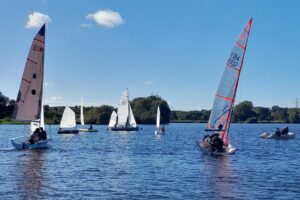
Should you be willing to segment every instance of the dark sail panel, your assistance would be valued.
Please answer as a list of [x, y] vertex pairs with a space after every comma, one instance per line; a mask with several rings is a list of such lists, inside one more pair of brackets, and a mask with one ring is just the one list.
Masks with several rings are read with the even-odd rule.
[[12, 118], [15, 120], [24, 121], [32, 121], [40, 118], [42, 102], [43, 87], [44, 69], [45, 33], [45, 23], [33, 40], [25, 66], [18, 94], [16, 101], [16, 104], [14, 109]]

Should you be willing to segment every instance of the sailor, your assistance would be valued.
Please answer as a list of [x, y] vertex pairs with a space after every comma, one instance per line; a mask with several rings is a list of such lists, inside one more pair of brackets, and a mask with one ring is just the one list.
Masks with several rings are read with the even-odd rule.
[[281, 131], [281, 135], [283, 135], [287, 136], [289, 131], [289, 128], [287, 127], [285, 128]]
[[219, 138], [219, 133], [215, 133], [209, 136], [210, 138], [210, 142], [209, 142], [211, 146], [213, 151], [215, 151], [222, 152], [223, 150], [223, 146], [224, 144], [221, 138]]
[[92, 130], [93, 128], [94, 127], [90, 124], [89, 130]]
[[40, 140], [40, 128], [36, 128], [36, 129], [30, 137], [28, 141], [29, 141], [30, 144], [34, 144], [36, 142]]
[[46, 131], [44, 131], [42, 127], [40, 129], [41, 133], [40, 131], [40, 136], [41, 140], [46, 140], [47, 139], [47, 135]]
[[280, 137], [281, 133], [280, 129], [278, 128], [276, 128], [275, 135], [276, 137]]
[[165, 132], [165, 128], [166, 127], [162, 126], [161, 131], [164, 132]]

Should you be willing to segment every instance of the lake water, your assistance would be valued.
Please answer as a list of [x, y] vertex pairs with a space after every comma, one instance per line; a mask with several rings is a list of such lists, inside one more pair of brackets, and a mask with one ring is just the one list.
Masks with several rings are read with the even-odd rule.
[[296, 133], [296, 139], [287, 141], [281, 140], [266, 140], [259, 138], [259, 134], [265, 131], [273, 131], [277, 127], [283, 128], [285, 125], [270, 124], [266, 125], [232, 124], [230, 136], [231, 142], [238, 150], [235, 155], [220, 157], [202, 156], [195, 143], [203, 134], [204, 124], [170, 124], [166, 126], [167, 133], [162, 136], [154, 136], [154, 126], [142, 125], [143, 130], [133, 133], [110, 133], [106, 131], [106, 126], [93, 126], [98, 129], [99, 133], [81, 133], [77, 135], [58, 135], [56, 125], [47, 126], [48, 135], [52, 138], [51, 148], [44, 150], [13, 150], [9, 141], [10, 138], [24, 135], [27, 127], [23, 125], [0, 125], [0, 199], [173, 199], [300, 199], [300, 125], [289, 125], [290, 131]]

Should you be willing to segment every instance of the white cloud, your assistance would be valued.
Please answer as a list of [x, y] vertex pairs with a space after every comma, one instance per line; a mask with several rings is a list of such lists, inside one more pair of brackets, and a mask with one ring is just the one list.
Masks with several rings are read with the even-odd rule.
[[33, 12], [33, 13], [28, 15], [28, 19], [26, 23], [26, 26], [25, 27], [29, 29], [34, 28], [40, 28], [44, 23], [48, 23], [51, 22], [51, 18], [47, 15], [37, 12]]
[[55, 101], [61, 101], [63, 99], [61, 95], [59, 96], [54, 96], [50, 97], [50, 100]]
[[146, 81], [145, 84], [147, 85], [151, 85], [155, 83], [151, 81], [150, 81]]
[[124, 21], [119, 13], [111, 10], [99, 10], [94, 13], [90, 14], [88, 14], [86, 18], [94, 20], [97, 24], [107, 27], [111, 28], [122, 24], [124, 23]]
[[92, 25], [90, 24], [81, 24], [80, 27], [85, 28], [92, 28]]

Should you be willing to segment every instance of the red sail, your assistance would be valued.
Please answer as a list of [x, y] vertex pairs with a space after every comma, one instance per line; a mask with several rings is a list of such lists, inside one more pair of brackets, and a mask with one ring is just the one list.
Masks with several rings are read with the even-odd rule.
[[252, 19], [250, 19], [245, 26], [242, 31], [235, 43], [235, 45], [226, 64], [223, 74], [216, 93], [213, 106], [207, 126], [207, 130], [214, 130], [221, 129], [221, 137], [224, 143], [228, 144], [228, 136], [231, 114], [235, 99], [238, 83], [246, 49], [249, 35], [252, 21]]
[[21, 82], [12, 117], [14, 120], [25, 121], [32, 121], [40, 118], [41, 109], [42, 103], [43, 85], [44, 69], [45, 35], [45, 23], [37, 34], [33, 40], [26, 63]]

